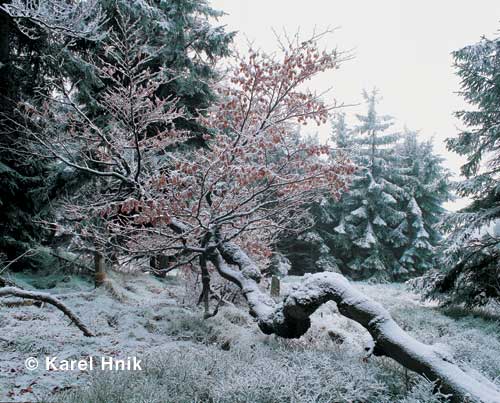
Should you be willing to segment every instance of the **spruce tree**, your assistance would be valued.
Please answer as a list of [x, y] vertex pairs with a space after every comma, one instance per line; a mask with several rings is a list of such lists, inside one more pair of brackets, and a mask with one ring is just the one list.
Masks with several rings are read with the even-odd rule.
[[[398, 139], [398, 135], [387, 131], [392, 127], [392, 118], [378, 114], [376, 109], [377, 101], [377, 93], [375, 89], [371, 93], [363, 92], [367, 107], [367, 114], [356, 116], [359, 122], [351, 139], [353, 152], [352, 157], [359, 167], [348, 192], [341, 200], [338, 206], [337, 222], [334, 223], [333, 230], [338, 236], [338, 242], [344, 246], [340, 249], [345, 253], [340, 255], [341, 269], [355, 278], [364, 278], [372, 276], [388, 278], [401, 271], [394, 249], [407, 242], [407, 237], [400, 225], [405, 216], [405, 212], [399, 210], [399, 202], [405, 191], [397, 184], [401, 182], [399, 168], [395, 162], [394, 145]], [[337, 136], [335, 140], [337, 146], [343, 147], [345, 140]]]
[[406, 217], [403, 225], [407, 243], [401, 246], [399, 262], [403, 272], [412, 275], [420, 274], [433, 268], [436, 264], [434, 256], [436, 247], [442, 238], [438, 225], [445, 212], [441, 204], [450, 198], [450, 189], [449, 174], [442, 166], [443, 159], [434, 153], [432, 141], [419, 142], [416, 132], [405, 130], [402, 143], [397, 146], [396, 151], [402, 170], [403, 183], [401, 185], [405, 192], [405, 196], [401, 203], [402, 208], [406, 208]]
[[455, 114], [463, 122], [464, 128], [457, 136], [447, 140], [448, 148], [467, 158], [467, 162], [461, 167], [461, 173], [466, 178], [457, 185], [457, 195], [473, 199], [469, 206], [448, 216], [444, 227], [448, 232], [447, 239], [443, 246], [441, 268], [441, 272], [434, 276], [428, 287], [428, 295], [436, 296], [448, 302], [461, 302], [471, 305], [482, 305], [493, 299], [500, 300], [500, 290], [499, 282], [500, 274], [500, 224], [500, 76], [500, 36], [493, 39], [482, 38], [478, 43], [463, 48], [453, 53], [456, 71], [461, 80], [461, 94], [472, 107], [467, 110], [460, 111]]
[[359, 124], [353, 128], [349, 127], [344, 114], [340, 112], [332, 122], [332, 138], [335, 154], [349, 155], [359, 167], [348, 190], [339, 201], [323, 200], [310, 207], [315, 220], [314, 229], [307, 231], [296, 239], [283, 242], [285, 253], [292, 263], [292, 274], [297, 263], [304, 263], [306, 254], [314, 256], [312, 266], [319, 271], [327, 269], [340, 271], [354, 278], [375, 277], [394, 280], [402, 280], [422, 273], [432, 268], [435, 262], [435, 249], [441, 238], [437, 225], [443, 214], [442, 203], [449, 198], [449, 183], [448, 174], [442, 166], [442, 159], [434, 153], [431, 141], [418, 142], [417, 133], [408, 131], [402, 134], [390, 132], [392, 121], [390, 117], [377, 115], [377, 93], [364, 93], [367, 104], [367, 114], [357, 116]]
[[18, 116], [16, 112], [16, 103], [22, 100], [38, 107], [43, 101], [43, 94], [52, 91], [51, 81], [67, 61], [65, 55], [73, 49], [76, 42], [85, 38], [90, 39], [90, 32], [88, 28], [97, 26], [101, 16], [91, 1], [83, 5], [71, 5], [63, 0], [35, 6], [29, 2], [16, 1], [0, 1], [0, 180], [2, 184], [0, 195], [0, 259], [13, 263], [8, 267], [16, 269], [52, 267], [54, 263], [53, 258], [38, 247], [52, 235], [39, 222], [49, 216], [50, 201], [55, 198], [67, 184], [67, 175], [63, 172], [48, 159], [37, 155], [26, 153], [22, 146], [23, 142], [28, 141], [24, 132], [17, 127]]

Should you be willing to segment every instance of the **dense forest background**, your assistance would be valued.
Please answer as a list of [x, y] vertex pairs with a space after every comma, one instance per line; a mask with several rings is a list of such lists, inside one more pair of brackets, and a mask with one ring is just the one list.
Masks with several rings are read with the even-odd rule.
[[[67, 278], [91, 278], [94, 287], [119, 299], [121, 275], [150, 276], [161, 283], [176, 273], [201, 307], [206, 321], [217, 316], [225, 304], [247, 305], [261, 332], [290, 339], [303, 337], [312, 324], [309, 318], [325, 301], [335, 301], [341, 314], [363, 325], [375, 341], [368, 354], [386, 356], [440, 384], [456, 400], [468, 395], [477, 401], [498, 401], [498, 385], [448, 367], [421, 346], [407, 342], [405, 331], [373, 324], [395, 322], [381, 306], [363, 298], [343, 278], [379, 284], [404, 282], [423, 299], [442, 307], [459, 306], [470, 312], [479, 307], [497, 310], [500, 299], [500, 37], [484, 38], [453, 53], [455, 73], [461, 78], [460, 94], [471, 107], [456, 113], [464, 129], [446, 141], [448, 149], [466, 158], [459, 181], [454, 179], [431, 142], [412, 129], [394, 130], [395, 118], [378, 113], [379, 91], [369, 88], [362, 93], [365, 111], [350, 122], [340, 104], [329, 101], [330, 94], [318, 94], [304, 88], [315, 75], [340, 68], [352, 55], [338, 50], [322, 50], [320, 42], [332, 32], [314, 33], [311, 37], [287, 36], [278, 39], [279, 53], [270, 55], [251, 47], [245, 56], [231, 50], [235, 34], [216, 23], [221, 14], [205, 0], [177, 0], [163, 1], [89, 0], [85, 2], [0, 0], [0, 297], [41, 300], [57, 306], [56, 296], [38, 294], [33, 283], [48, 291], [45, 277], [55, 284]], [[301, 126], [309, 123], [324, 124], [329, 121], [333, 129], [327, 142], [303, 133]], [[305, 275], [302, 285], [289, 287], [282, 303], [278, 303], [280, 279]], [[442, 205], [456, 197], [467, 197], [472, 203], [457, 212], [448, 212]], [[95, 334], [61, 301], [65, 313], [88, 337]], [[18, 280], [30, 280], [31, 288]]]

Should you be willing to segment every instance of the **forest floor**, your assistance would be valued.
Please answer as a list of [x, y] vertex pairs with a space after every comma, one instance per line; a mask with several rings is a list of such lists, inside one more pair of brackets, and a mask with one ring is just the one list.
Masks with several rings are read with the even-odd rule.
[[[111, 403], [115, 402], [180, 403], [204, 402], [217, 403], [271, 403], [398, 402], [402, 403], [437, 402], [439, 398], [432, 393], [433, 385], [422, 378], [410, 373], [389, 358], [366, 357], [365, 348], [369, 342], [369, 335], [361, 326], [340, 316], [334, 303], [325, 304], [312, 317], [312, 328], [299, 340], [285, 340], [261, 334], [242, 306], [223, 306], [216, 317], [203, 321], [201, 311], [192, 304], [194, 296], [180, 279], [160, 280], [148, 275], [114, 275], [115, 294], [103, 289], [94, 290], [91, 282], [76, 276], [52, 276], [39, 281], [36, 286], [62, 298], [98, 336], [88, 339], [57, 310], [51, 306], [9, 306], [0, 303], [0, 402], [46, 402]], [[355, 283], [362, 291], [385, 306], [404, 329], [425, 343], [446, 345], [456, 359], [464, 361], [494, 382], [500, 383], [500, 313], [490, 310], [468, 312], [459, 307], [444, 309], [422, 302], [400, 284], [377, 284]], [[45, 357], [55, 357], [59, 360], [88, 360], [92, 356], [98, 363], [101, 357], [135, 357], [141, 361], [141, 371], [78, 370], [68, 371], [45, 370]], [[30, 357], [38, 358], [41, 366], [31, 372], [25, 368], [25, 360]], [[11, 278], [23, 287], [34, 288], [29, 277], [17, 276]], [[284, 294], [290, 284], [301, 279], [289, 276], [283, 283]]]

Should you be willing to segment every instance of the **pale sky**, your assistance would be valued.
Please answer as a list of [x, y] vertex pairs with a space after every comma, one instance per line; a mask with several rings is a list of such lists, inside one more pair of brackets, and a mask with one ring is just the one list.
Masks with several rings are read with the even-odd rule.
[[[336, 47], [340, 50], [352, 50], [354, 58], [346, 63], [338, 70], [326, 73], [312, 83], [310, 88], [320, 91], [333, 86], [329, 98], [348, 104], [361, 103], [361, 89], [377, 87], [383, 98], [379, 106], [379, 113], [395, 116], [396, 128], [407, 126], [411, 129], [420, 131], [421, 138], [434, 138], [436, 151], [446, 158], [445, 165], [454, 173], [458, 175], [462, 159], [445, 149], [444, 138], [455, 136], [461, 123], [452, 116], [453, 112], [467, 106], [456, 93], [459, 89], [459, 79], [453, 72], [451, 52], [478, 41], [482, 35], [493, 36], [500, 28], [500, 0], [349, 0], [212, 0], [212, 6], [227, 13], [218, 22], [227, 25], [228, 30], [239, 31], [235, 45], [240, 49], [246, 49], [247, 39], [253, 41], [254, 46], [269, 52], [278, 49], [272, 28], [294, 34], [300, 27], [300, 32], [307, 36], [316, 28], [320, 31], [328, 27], [339, 29], [324, 42], [327, 47]], [[348, 118], [364, 109], [360, 106], [345, 108]], [[321, 137], [326, 138], [330, 130], [329, 126], [310, 129], [319, 132]], [[446, 205], [451, 209], [461, 207], [465, 202], [460, 201]]]

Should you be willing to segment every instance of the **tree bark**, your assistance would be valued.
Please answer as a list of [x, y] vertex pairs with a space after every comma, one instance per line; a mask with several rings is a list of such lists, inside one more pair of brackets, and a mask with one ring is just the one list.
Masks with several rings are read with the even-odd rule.
[[278, 277], [276, 276], [272, 276], [271, 279], [271, 288], [270, 292], [271, 296], [276, 298], [280, 296], [280, 281]]
[[105, 261], [104, 256], [101, 252], [97, 251], [96, 251], [94, 255], [94, 262], [95, 270], [94, 274], [95, 282], [95, 287], [98, 287], [102, 285], [106, 282], [107, 278], [105, 267]]
[[96, 336], [88, 328], [78, 317], [72, 310], [59, 300], [51, 295], [46, 293], [29, 291], [14, 287], [5, 287], [0, 289], [0, 297], [11, 296], [27, 299], [31, 299], [51, 304], [60, 310], [82, 331], [85, 336], [90, 337]]
[[202, 287], [202, 291], [199, 299], [198, 304], [203, 302], [204, 310], [204, 317], [206, 318], [210, 317], [209, 303], [210, 291], [210, 277], [207, 264], [206, 256], [203, 254], [199, 257], [201, 273]]
[[[295, 287], [278, 305], [258, 287], [260, 275], [254, 262], [236, 244], [223, 243], [218, 246], [218, 251], [212, 255], [211, 260], [220, 275], [238, 285], [241, 289], [249, 305], [250, 312], [257, 320], [259, 328], [266, 334], [274, 334], [286, 338], [299, 338], [310, 328], [310, 315], [323, 304], [329, 301], [335, 301], [342, 315], [359, 323], [371, 334], [374, 342], [374, 355], [383, 355], [393, 359], [405, 367], [438, 383], [442, 392], [452, 395], [452, 402], [461, 403], [470, 401], [485, 403], [500, 403], [500, 389], [487, 379], [466, 366], [456, 362], [445, 352], [434, 346], [421, 343], [401, 329], [386, 309], [357, 290], [339, 273], [318, 273], [306, 277], [303, 283]], [[229, 265], [237, 265], [236, 269]]]

